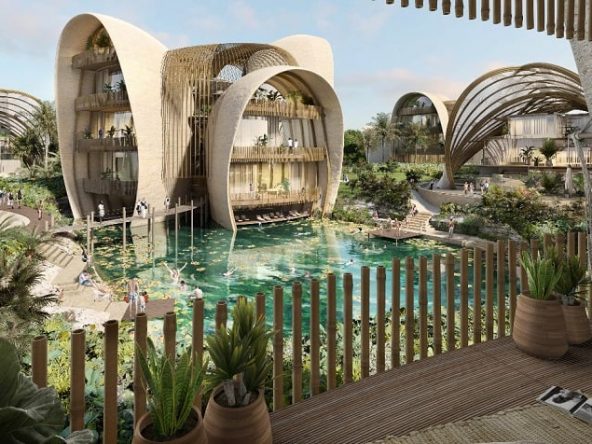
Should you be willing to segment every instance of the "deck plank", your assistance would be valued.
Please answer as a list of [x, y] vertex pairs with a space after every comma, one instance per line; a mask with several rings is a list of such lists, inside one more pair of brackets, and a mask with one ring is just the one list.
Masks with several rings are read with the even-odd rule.
[[271, 414], [274, 443], [358, 443], [381, 439], [388, 435], [398, 436], [434, 425], [490, 414], [509, 408], [530, 404], [550, 385], [559, 385], [592, 393], [592, 344], [580, 347], [572, 347], [567, 355], [560, 361], [543, 361], [520, 352], [509, 337], [469, 347], [410, 364], [322, 394]]

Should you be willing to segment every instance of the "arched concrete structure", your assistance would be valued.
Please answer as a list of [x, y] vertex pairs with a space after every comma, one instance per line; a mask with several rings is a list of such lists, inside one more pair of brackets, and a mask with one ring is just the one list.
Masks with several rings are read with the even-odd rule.
[[33, 119], [35, 114], [39, 109], [41, 101], [35, 97], [22, 91], [5, 89], [0, 89], [0, 128], [5, 128], [8, 132], [10, 136], [19, 136], [23, 135], [27, 128], [33, 127]]
[[212, 125], [208, 128], [210, 144], [208, 153], [210, 169], [208, 176], [208, 188], [210, 192], [211, 213], [214, 220], [226, 228], [236, 230], [236, 225], [228, 185], [231, 156], [236, 134], [245, 110], [255, 91], [263, 84], [275, 78], [281, 82], [282, 75], [294, 76], [309, 87], [324, 112], [324, 116], [318, 124], [323, 126], [326, 139], [327, 157], [327, 174], [321, 187], [322, 193], [321, 209], [324, 214], [331, 211], [336, 198], [340, 179], [343, 155], [343, 127], [341, 107], [333, 89], [324, 77], [317, 73], [303, 68], [281, 66], [264, 68], [248, 74], [232, 84], [214, 106], [211, 116]]
[[446, 134], [449, 118], [449, 112], [444, 102], [449, 100], [448, 99], [437, 94], [421, 91], [414, 91], [405, 94], [398, 99], [391, 114], [391, 121], [395, 121], [399, 114], [399, 112], [405, 103], [410, 99], [417, 97], [427, 97], [432, 103], [435, 109], [442, 128], [443, 137], [446, 138]]
[[118, 19], [100, 14], [87, 13], [79, 15], [70, 20], [61, 33], [56, 60], [56, 78], [55, 82], [56, 104], [60, 150], [64, 180], [70, 203], [75, 218], [82, 218], [93, 208], [94, 204], [89, 194], [84, 192], [82, 182], [93, 165], [89, 165], [85, 157], [77, 153], [76, 147], [77, 131], [82, 131], [77, 126], [76, 100], [88, 80], [83, 75], [83, 71], [72, 67], [72, 57], [85, 51], [86, 40], [100, 25], [104, 27], [114, 46], [126, 85], [137, 138], [139, 171], [136, 200], [143, 197], [149, 198], [151, 204], [160, 204], [164, 200], [165, 192], [162, 181], [154, 178], [161, 178], [162, 152], [161, 148], [162, 134], [160, 88], [161, 79], [160, 68], [166, 47], [153, 37], [137, 27]]
[[295, 59], [298, 66], [305, 68], [316, 73], [321, 76], [333, 87], [334, 85], [334, 73], [333, 52], [329, 43], [324, 39], [320, 37], [308, 35], [293, 35], [281, 39], [272, 43], [272, 45], [283, 49], [289, 52]]

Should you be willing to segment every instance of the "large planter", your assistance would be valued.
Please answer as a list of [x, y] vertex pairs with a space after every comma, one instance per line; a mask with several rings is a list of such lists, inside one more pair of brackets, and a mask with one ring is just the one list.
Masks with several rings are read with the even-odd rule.
[[[193, 407], [190, 417], [197, 418], [197, 424], [193, 429], [184, 435], [164, 442], [170, 444], [207, 444], [208, 442], [201, 413], [197, 408]], [[149, 414], [145, 413], [140, 419], [136, 425], [132, 444], [161, 444], [163, 441], [155, 441], [146, 438], [143, 434], [147, 427], [152, 424], [152, 420]]]
[[255, 401], [245, 407], [227, 407], [220, 405], [215, 398], [222, 392], [223, 388], [219, 385], [211, 394], [204, 417], [204, 424], [209, 444], [272, 444], [271, 420], [265, 402], [263, 390], [259, 390]]
[[583, 304], [570, 306], [566, 305], [561, 305], [566, 326], [567, 338], [569, 344], [576, 345], [586, 342], [592, 338], [592, 331], [590, 327], [590, 322], [586, 314], [586, 310]]
[[520, 295], [517, 302], [512, 337], [519, 349], [534, 356], [545, 359], [559, 359], [567, 352], [568, 346], [565, 322], [560, 302], [556, 299], [548, 300], [538, 300], [524, 295]]

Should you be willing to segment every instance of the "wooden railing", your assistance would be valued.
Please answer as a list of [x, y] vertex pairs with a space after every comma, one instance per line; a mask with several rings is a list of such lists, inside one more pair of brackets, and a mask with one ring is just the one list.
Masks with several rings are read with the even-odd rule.
[[99, 50], [93, 49], [87, 50], [72, 57], [72, 67], [75, 69], [96, 69], [118, 64], [118, 58], [114, 48], [103, 48]]
[[126, 91], [108, 91], [110, 92], [105, 92], [77, 97], [75, 101], [75, 111], [117, 111], [130, 110], [130, 105], [128, 95]]
[[[343, 305], [339, 311], [343, 322], [342, 329], [337, 322], [337, 282], [335, 273], [326, 275], [326, 302], [323, 306], [326, 323], [325, 335], [321, 336], [321, 281], [312, 278], [307, 284], [310, 288], [310, 303], [303, 304], [301, 282], [293, 282], [290, 297], [284, 298], [284, 288], [276, 285], [268, 296], [260, 292], [253, 297], [258, 317], [266, 318], [266, 305], [271, 303], [272, 319], [267, 320], [267, 325], [273, 325], [273, 411], [320, 393], [322, 380], [326, 381], [326, 390], [337, 388], [337, 371], [342, 370], [344, 384], [354, 383], [354, 364], [359, 362], [361, 379], [418, 360], [510, 334], [518, 293], [528, 291], [524, 268], [516, 268], [520, 251], [538, 252], [556, 246], [561, 255], [573, 256], [578, 253], [582, 264], [586, 259], [586, 234], [571, 232], [566, 236], [546, 236], [542, 245], [537, 241], [521, 244], [513, 241], [490, 243], [485, 250], [477, 248], [460, 250], [459, 259], [453, 255], [414, 258], [393, 259], [391, 270], [382, 266], [376, 267], [375, 314], [371, 324], [370, 267], [361, 266], [360, 293], [361, 319], [353, 320], [353, 273], [343, 273]], [[118, 321], [108, 321], [105, 325], [105, 342], [104, 428], [106, 436], [115, 436], [117, 432], [112, 412], [117, 412]], [[73, 431], [82, 428], [84, 414], [85, 330], [73, 330], [71, 337], [71, 359], [70, 422]], [[143, 312], [135, 317], [134, 338], [129, 339], [135, 342], [134, 393], [135, 421], [146, 411], [146, 394], [140, 380], [137, 352], [146, 348], [147, 334], [147, 318]], [[32, 350], [32, 380], [40, 387], [47, 386], [48, 344], [45, 335], [34, 339]], [[204, 299], [193, 300], [191, 345], [202, 360], [204, 350]], [[173, 356], [176, 343], [176, 313], [170, 312], [165, 315], [163, 330], [165, 351]], [[219, 301], [216, 307], [215, 328], [227, 325], [228, 309], [226, 301]], [[292, 369], [290, 375], [283, 371], [283, 354], [287, 339], [291, 339]], [[291, 313], [291, 338], [284, 336], [284, 313]], [[403, 306], [400, 281], [402, 262], [404, 266], [406, 286]], [[386, 298], [390, 297], [390, 333], [386, 333]], [[428, 270], [432, 276], [432, 305], [428, 306]], [[284, 378], [290, 378], [292, 387], [290, 400], [284, 390]], [[355, 350], [354, 328], [360, 329], [360, 348]], [[385, 292], [387, 275], [392, 279], [392, 290], [389, 296]], [[321, 345], [326, 347], [325, 364], [321, 366]], [[455, 264], [460, 264], [460, 281], [455, 281]], [[442, 295], [442, 263], [445, 270], [445, 293]], [[304, 363], [310, 366], [308, 380], [304, 379]], [[303, 328], [303, 314], [308, 314], [309, 325]], [[418, 292], [413, 287], [417, 272], [419, 276]], [[485, 280], [485, 294], [481, 294], [483, 276]], [[201, 405], [201, 399], [196, 398], [195, 405]], [[338, 345], [338, 330], [342, 338]], [[309, 359], [303, 357], [306, 348]], [[469, 261], [473, 266], [470, 276]]]
[[137, 150], [137, 141], [135, 135], [128, 135], [130, 136], [118, 137], [89, 138], [79, 139], [77, 143], [78, 152], [102, 152], [107, 151], [111, 152], [116, 151], [133, 151]]
[[322, 115], [322, 107], [314, 105], [306, 105], [298, 102], [288, 101], [251, 100], [247, 105], [244, 114], [249, 115], [273, 117], [295, 118], [304, 119], [319, 119]]
[[315, 162], [324, 160], [326, 156], [326, 151], [324, 147], [300, 147], [296, 148], [280, 147], [248, 146], [234, 146], [231, 159], [232, 163], [243, 162], [276, 161], [285, 162]]
[[107, 195], [112, 194], [122, 196], [135, 196], [138, 182], [136, 181], [127, 181], [108, 179], [89, 179], [85, 178], [83, 181], [83, 188], [86, 193], [105, 194]]
[[312, 190], [300, 191], [284, 191], [280, 190], [276, 191], [249, 192], [241, 193], [234, 193], [230, 195], [232, 206], [236, 208], [241, 207], [258, 206], [262, 206], [270, 204], [278, 205], [279, 204], [286, 204], [312, 202], [320, 198], [320, 190], [316, 188]]

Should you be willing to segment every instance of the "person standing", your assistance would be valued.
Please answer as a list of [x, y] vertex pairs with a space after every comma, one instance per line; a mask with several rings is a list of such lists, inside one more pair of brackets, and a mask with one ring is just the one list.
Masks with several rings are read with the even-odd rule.
[[17, 192], [17, 203], [19, 210], [21, 207], [23, 198], [23, 194], [21, 189], [19, 187], [19, 190]]
[[168, 212], [170, 205], [170, 197], [167, 195], [165, 198], [164, 203], [165, 213], [169, 213]]
[[37, 207], [37, 213], [38, 221], [42, 221], [41, 220], [43, 216], [42, 203], [40, 200]]
[[144, 198], [142, 199], [140, 203], [141, 207], [141, 217], [144, 219], [146, 219], [148, 210], [148, 205]]
[[8, 192], [7, 202], [7, 206], [11, 208], [12, 209], [14, 209], [14, 196], [12, 192]]
[[293, 141], [291, 137], [289, 137], [288, 140], [288, 144], [289, 152], [292, 153], [293, 147]]
[[130, 315], [132, 312], [136, 313], [138, 307], [139, 287], [138, 282], [136, 278], [133, 278], [128, 281], [128, 299], [130, 306]]
[[475, 189], [475, 185], [474, 182], [471, 181], [469, 185], [469, 193], [472, 195], [473, 194]]
[[299, 143], [298, 139], [295, 139], [294, 142], [294, 149], [297, 149], [299, 145]]
[[448, 237], [451, 238], [453, 237], [455, 223], [454, 218], [453, 216], [450, 216], [448, 223]]
[[465, 181], [464, 184], [464, 194], [467, 195], [469, 191], [469, 185], [468, 181]]
[[104, 216], [105, 216], [105, 207], [103, 201], [101, 200], [98, 205], [97, 207], [99, 219], [100, 224], [102, 224]]

